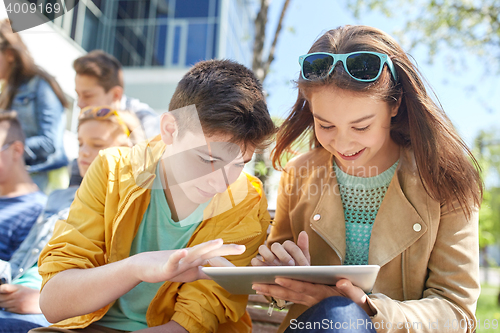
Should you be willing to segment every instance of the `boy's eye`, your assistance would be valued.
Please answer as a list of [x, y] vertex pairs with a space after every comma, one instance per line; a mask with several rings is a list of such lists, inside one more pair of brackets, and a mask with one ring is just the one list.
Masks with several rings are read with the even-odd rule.
[[363, 131], [367, 130], [370, 126], [369, 124], [368, 126], [361, 128], [353, 128], [357, 131]]
[[217, 161], [215, 160], [210, 160], [206, 159], [201, 156], [198, 156], [200, 160], [204, 163], [209, 164], [215, 162]]

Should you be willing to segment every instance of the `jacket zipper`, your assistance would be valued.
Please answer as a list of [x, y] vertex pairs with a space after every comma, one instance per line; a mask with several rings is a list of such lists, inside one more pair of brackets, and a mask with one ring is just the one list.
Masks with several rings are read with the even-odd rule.
[[317, 233], [329, 246], [333, 249], [339, 258], [342, 266], [343, 263], [343, 259], [340, 253], [339, 252], [333, 244], [327, 239], [316, 229], [315, 229], [313, 224], [311, 222], [310, 225], [311, 229]]
[[407, 299], [406, 294], [406, 285], [405, 268], [405, 255], [406, 251], [403, 251], [402, 255], [401, 264], [402, 268], [403, 290], [403, 300], [405, 300]]

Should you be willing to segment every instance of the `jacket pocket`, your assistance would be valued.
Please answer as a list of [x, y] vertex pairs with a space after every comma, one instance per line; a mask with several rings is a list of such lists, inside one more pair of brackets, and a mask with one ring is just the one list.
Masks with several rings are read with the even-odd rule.
[[37, 116], [35, 112], [35, 105], [36, 93], [33, 91], [28, 91], [19, 93], [15, 96], [12, 104], [11, 109], [16, 111], [20, 123], [22, 127], [26, 137], [34, 136], [38, 134], [38, 127]]

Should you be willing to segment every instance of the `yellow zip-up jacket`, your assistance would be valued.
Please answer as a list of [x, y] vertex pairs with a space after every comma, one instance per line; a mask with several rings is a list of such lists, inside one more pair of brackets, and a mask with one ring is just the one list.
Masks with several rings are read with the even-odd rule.
[[[129, 256], [131, 245], [150, 201], [151, 186], [155, 177], [155, 168], [166, 147], [158, 135], [153, 139], [130, 148], [111, 148], [101, 152], [89, 169], [70, 209], [68, 219], [57, 221], [53, 236], [41, 253], [39, 260], [39, 271], [43, 278], [42, 288], [55, 274], [68, 269], [77, 268], [82, 269], [96, 267], [121, 260]], [[164, 282], [151, 302], [146, 315], [148, 326], [158, 326], [174, 320], [190, 332], [251, 332], [251, 322], [246, 310], [247, 296], [230, 294], [210, 279], [188, 283]], [[226, 257], [237, 266], [247, 266], [265, 240], [270, 222], [266, 199], [262, 191], [262, 185], [257, 178], [243, 173], [226, 192], [216, 195], [204, 211], [204, 219], [197, 228], [188, 243], [189, 247], [220, 237], [226, 242], [246, 245], [246, 250], [242, 255]], [[61, 321], [53, 326], [68, 328], [82, 328], [102, 318], [112, 304], [95, 312]]]

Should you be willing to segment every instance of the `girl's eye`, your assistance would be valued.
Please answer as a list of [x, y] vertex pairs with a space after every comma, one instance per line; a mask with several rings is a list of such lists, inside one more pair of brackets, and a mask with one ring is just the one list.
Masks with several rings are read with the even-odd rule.
[[326, 127], [320, 124], [320, 128], [326, 130], [328, 130], [334, 128], [334, 126], [330, 126]]
[[369, 124], [368, 126], [361, 128], [353, 128], [357, 131], [361, 131], [359, 132], [365, 131], [370, 127]]

